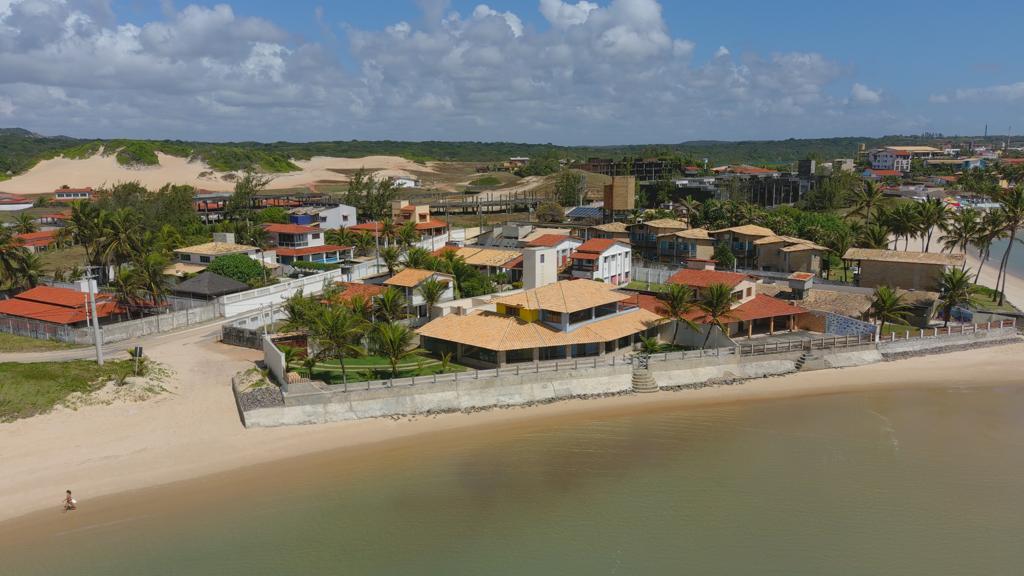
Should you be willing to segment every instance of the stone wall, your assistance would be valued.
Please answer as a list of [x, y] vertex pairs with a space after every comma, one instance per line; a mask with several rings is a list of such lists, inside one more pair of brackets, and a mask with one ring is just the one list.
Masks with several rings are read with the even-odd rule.
[[825, 316], [826, 328], [824, 332], [831, 335], [849, 336], [868, 335], [874, 335], [877, 329], [875, 325], [870, 323], [845, 316], [829, 312], [824, 312]]

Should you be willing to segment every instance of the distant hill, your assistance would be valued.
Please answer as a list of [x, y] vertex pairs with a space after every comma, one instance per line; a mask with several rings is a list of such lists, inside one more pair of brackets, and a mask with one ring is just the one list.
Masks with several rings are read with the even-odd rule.
[[[299, 143], [282, 142], [266, 143], [255, 142], [211, 143], [162, 140], [92, 140], [55, 136], [42, 136], [20, 128], [0, 128], [0, 180], [5, 173], [16, 174], [27, 170], [40, 160], [61, 155], [72, 158], [84, 158], [100, 153], [117, 155], [117, 161], [124, 165], [153, 165], [157, 163], [157, 152], [180, 157], [202, 159], [217, 171], [232, 171], [255, 167], [268, 172], [286, 172], [297, 169], [291, 160], [305, 160], [314, 156], [359, 157], [374, 155], [400, 156], [417, 161], [499, 162], [513, 156], [566, 158], [584, 160], [589, 157], [621, 158], [626, 157], [680, 157], [699, 164], [706, 157], [711, 165], [747, 163], [754, 164], [783, 164], [809, 157], [828, 159], [853, 157], [862, 143], [868, 148], [900, 144], [941, 144], [969, 139], [965, 137], [886, 136], [879, 138], [849, 137], [728, 142], [704, 140], [662, 145], [572, 146], [499, 142], [393, 141], [334, 141]], [[969, 138], [981, 142], [984, 138]], [[989, 138], [995, 144], [999, 138]]]

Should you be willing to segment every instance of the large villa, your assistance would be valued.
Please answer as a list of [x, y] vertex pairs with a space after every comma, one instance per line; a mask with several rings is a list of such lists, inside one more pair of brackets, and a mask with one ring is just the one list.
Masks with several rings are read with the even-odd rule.
[[607, 284], [590, 280], [564, 280], [552, 284], [495, 299], [495, 311], [479, 311], [466, 315], [452, 314], [432, 321], [418, 330], [423, 348], [438, 354], [450, 353], [455, 361], [468, 365], [486, 368], [511, 364], [606, 355], [621, 349], [629, 349], [644, 336], [656, 336], [664, 319], [658, 314], [641, 308], [630, 302], [632, 296], [615, 290]]

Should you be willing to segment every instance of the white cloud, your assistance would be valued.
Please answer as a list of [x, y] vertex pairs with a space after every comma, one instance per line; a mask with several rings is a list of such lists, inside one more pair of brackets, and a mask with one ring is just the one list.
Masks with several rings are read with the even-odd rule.
[[729, 49], [724, 46], [720, 46], [716, 51], [714, 55], [717, 58], [729, 56], [731, 53]]
[[12, 101], [9, 97], [0, 97], [0, 117], [12, 117], [15, 111], [15, 107]]
[[944, 94], [932, 95], [929, 99], [931, 103], [970, 102], [976, 103], [985, 102], [1009, 103], [1024, 99], [1024, 81], [1011, 84], [997, 85], [980, 88], [957, 89], [951, 94]]
[[[0, 23], [0, 100], [28, 127], [39, 131], [97, 136], [141, 136], [207, 139], [461, 139], [608, 143], [615, 142], [669, 142], [704, 137], [792, 135], [802, 116], [846, 121], [850, 108], [828, 94], [829, 85], [842, 76], [841, 66], [816, 53], [747, 54], [735, 59], [724, 46], [708, 61], [694, 62], [695, 43], [671, 33], [655, 0], [611, 0], [604, 2], [541, 0], [539, 10], [551, 26], [541, 30], [525, 26], [518, 15], [479, 4], [467, 15], [449, 11], [445, 0], [421, 0], [425, 18], [402, 20], [377, 30], [346, 30], [353, 70], [345, 71], [329, 48], [296, 38], [265, 19], [246, 17], [228, 5], [175, 7], [171, 1], [161, 4], [168, 14], [158, 21], [120, 25], [95, 2], [80, 4], [64, 0], [25, 0], [13, 3]], [[331, 22], [330, 6], [315, 13], [317, 22]], [[818, 122], [801, 125], [825, 130]]]
[[858, 83], [854, 83], [851, 90], [851, 95], [854, 101], [863, 104], [876, 104], [881, 102], [882, 96], [881, 90], [873, 90], [865, 85]]

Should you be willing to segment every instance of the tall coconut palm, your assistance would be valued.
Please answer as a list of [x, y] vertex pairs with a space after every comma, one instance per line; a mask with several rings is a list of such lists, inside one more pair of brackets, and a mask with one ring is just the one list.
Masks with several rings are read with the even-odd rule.
[[25, 289], [37, 287], [43, 275], [44, 264], [42, 258], [37, 254], [24, 250], [18, 263], [16, 283]]
[[978, 288], [972, 281], [969, 269], [948, 268], [942, 273], [939, 283], [940, 302], [944, 315], [944, 327], [948, 326], [949, 321], [953, 308], [968, 305], [976, 305]]
[[904, 238], [905, 242], [904, 247], [904, 251], [909, 250], [909, 242], [910, 238], [917, 235], [920, 230], [920, 216], [917, 210], [913, 204], [903, 203], [898, 205], [888, 212], [887, 219], [887, 223], [898, 243], [899, 238]]
[[89, 264], [97, 265], [102, 263], [100, 253], [103, 241], [105, 228], [105, 213], [90, 202], [77, 201], [72, 204], [70, 217], [67, 222], [74, 241], [85, 249], [86, 259]]
[[701, 347], [705, 349], [710, 336], [712, 328], [717, 327], [723, 334], [728, 335], [727, 322], [733, 318], [732, 307], [736, 300], [731, 287], [725, 284], [715, 283], [703, 289], [700, 293], [697, 303], [697, 307], [702, 313], [701, 322], [707, 326], [708, 330]]
[[956, 252], [966, 253], [972, 242], [977, 237], [979, 230], [980, 215], [977, 210], [968, 208], [959, 212], [944, 224], [943, 250], [951, 253]]
[[9, 228], [0, 227], [0, 284], [14, 284], [18, 272], [22, 261], [27, 251], [19, 240]]
[[371, 233], [353, 233], [351, 239], [355, 249], [356, 253], [363, 256], [367, 256], [373, 252], [376, 246], [376, 239]]
[[695, 322], [686, 316], [696, 308], [694, 291], [688, 286], [677, 284], [669, 284], [667, 290], [660, 295], [662, 312], [674, 321], [672, 344], [676, 343], [680, 324], [686, 324], [689, 329], [696, 332], [700, 330]]
[[361, 344], [366, 331], [366, 323], [343, 306], [319, 306], [316, 313], [311, 317], [308, 327], [311, 336], [319, 351], [319, 355], [337, 358], [341, 369], [343, 383], [347, 384], [347, 369], [344, 362], [347, 357], [358, 357], [364, 355], [365, 351]]
[[355, 246], [354, 233], [345, 228], [341, 228], [337, 229], [330, 229], [325, 232], [325, 238], [326, 242], [333, 245], [350, 246]]
[[883, 285], [876, 288], [872, 298], [871, 310], [876, 320], [880, 321], [879, 334], [883, 333], [886, 322], [896, 323], [904, 321], [909, 315], [909, 306], [904, 303], [902, 294], [900, 294], [894, 289], [888, 286]]
[[1003, 216], [1000, 211], [992, 210], [985, 212], [975, 232], [975, 236], [972, 240], [972, 244], [977, 247], [979, 254], [979, 266], [974, 281], [975, 285], [979, 282], [982, 269], [989, 259], [991, 254], [991, 245], [997, 239], [1004, 237], [1006, 231]]
[[393, 220], [389, 217], [381, 219], [379, 223], [378, 228], [381, 239], [385, 241], [385, 246], [389, 246], [394, 243], [397, 235], [397, 228]]
[[999, 293], [999, 306], [1004, 303], [1004, 296], [1007, 273], [1007, 268], [1009, 261], [1011, 250], [1017, 238], [1017, 232], [1024, 227], [1024, 185], [1019, 185], [998, 195], [998, 199], [1001, 205], [1000, 211], [1009, 240], [1005, 251], [1001, 260], [996, 289]]
[[377, 325], [371, 336], [374, 342], [377, 353], [387, 358], [391, 367], [391, 374], [393, 378], [398, 376], [398, 364], [406, 358], [419, 354], [420, 350], [413, 348], [414, 332], [404, 325], [389, 322]]
[[393, 287], [389, 287], [376, 297], [374, 303], [374, 309], [375, 317], [386, 322], [394, 322], [408, 317], [408, 304], [404, 295], [398, 290]]
[[429, 278], [420, 284], [417, 290], [423, 298], [427, 308], [428, 315], [428, 319], [432, 318], [432, 312], [433, 308], [442, 298], [448, 287], [447, 282], [440, 281], [435, 278]]
[[165, 304], [167, 295], [169, 291], [169, 280], [164, 271], [170, 263], [162, 253], [150, 252], [136, 258], [132, 264], [132, 272], [137, 277], [137, 281], [140, 291], [145, 294], [151, 305], [159, 308]]
[[930, 245], [933, 235], [935, 229], [941, 229], [949, 216], [946, 203], [938, 199], [929, 199], [924, 202], [916, 205], [918, 213], [919, 233], [922, 243], [922, 250], [927, 253], [930, 249]]
[[384, 263], [389, 275], [394, 275], [400, 263], [401, 257], [401, 253], [398, 247], [393, 245], [391, 246], [386, 246], [380, 250], [380, 257]]
[[[841, 258], [855, 243], [856, 238], [850, 227], [840, 227], [826, 234], [825, 240], [825, 244], [830, 250]], [[843, 282], [847, 281], [848, 271], [848, 261], [843, 259]], [[823, 261], [829, 259], [829, 255], [825, 254]]]
[[123, 208], [110, 213], [105, 221], [101, 254], [102, 259], [105, 264], [113, 264], [117, 269], [141, 252], [140, 239], [142, 232], [141, 220], [138, 213], [131, 209]]
[[125, 268], [120, 270], [111, 281], [111, 287], [119, 306], [127, 312], [130, 320], [132, 311], [137, 307], [140, 299], [144, 293], [139, 281], [139, 276], [134, 269], [129, 269]]
[[857, 247], [874, 249], [884, 249], [888, 248], [890, 237], [890, 230], [881, 224], [873, 223], [873, 224], [863, 227], [861, 233], [857, 238], [855, 244]]
[[853, 202], [853, 214], [858, 215], [864, 218], [865, 224], [870, 225], [876, 209], [881, 206], [885, 199], [883, 190], [876, 182], [869, 180], [865, 180], [860, 187], [854, 190], [852, 198]]

